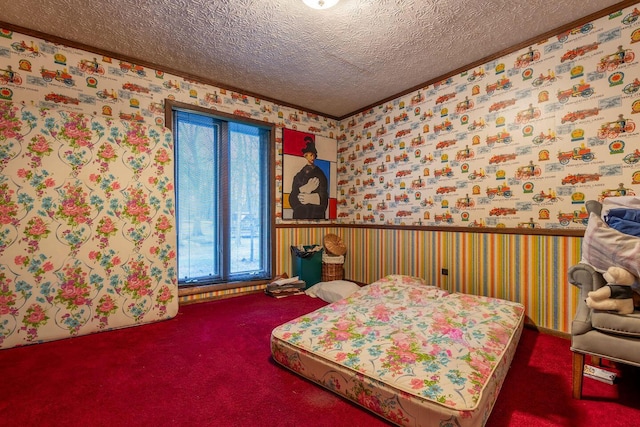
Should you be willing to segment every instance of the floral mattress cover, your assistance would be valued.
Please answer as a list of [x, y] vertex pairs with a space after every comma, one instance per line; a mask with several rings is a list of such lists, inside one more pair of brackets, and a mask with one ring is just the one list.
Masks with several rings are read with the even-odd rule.
[[515, 352], [523, 326], [524, 308], [521, 304], [493, 298], [448, 292], [426, 284], [420, 279], [407, 276], [388, 276], [359, 290], [350, 296], [273, 329], [271, 343], [273, 357], [280, 364], [342, 395], [400, 425], [439, 425], [443, 422], [452, 422], [456, 425], [484, 425], [489, 415]]

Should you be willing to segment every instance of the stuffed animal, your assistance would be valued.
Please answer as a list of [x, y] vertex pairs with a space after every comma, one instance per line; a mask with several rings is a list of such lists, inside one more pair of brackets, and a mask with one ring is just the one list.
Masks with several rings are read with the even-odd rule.
[[619, 267], [611, 267], [602, 275], [607, 282], [606, 285], [594, 291], [589, 292], [586, 301], [587, 306], [593, 309], [617, 311], [620, 314], [630, 314], [634, 312], [634, 302], [632, 286], [639, 280], [626, 269]]

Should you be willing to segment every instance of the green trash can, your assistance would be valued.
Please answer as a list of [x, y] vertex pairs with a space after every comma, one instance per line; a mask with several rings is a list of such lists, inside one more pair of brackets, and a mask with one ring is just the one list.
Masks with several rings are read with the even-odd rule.
[[323, 248], [319, 245], [306, 245], [302, 246], [291, 246], [290, 248], [292, 256], [292, 277], [297, 276], [306, 283], [305, 289], [306, 289], [321, 281], [322, 271], [322, 258]]

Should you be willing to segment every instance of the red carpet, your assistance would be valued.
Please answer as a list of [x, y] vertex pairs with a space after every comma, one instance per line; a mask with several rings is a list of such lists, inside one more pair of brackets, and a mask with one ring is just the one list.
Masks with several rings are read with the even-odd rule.
[[[302, 295], [275, 300], [260, 293], [219, 301], [183, 306], [175, 320], [31, 346], [0, 351], [0, 426], [353, 426], [374, 427], [388, 425], [375, 416], [280, 367], [271, 360], [269, 345], [270, 332], [277, 325], [321, 306], [324, 302]], [[571, 398], [571, 355], [568, 341], [533, 331], [525, 328], [515, 359], [487, 426], [631, 426], [640, 424], [640, 374], [636, 368], [622, 367], [620, 382], [612, 386], [585, 378], [584, 400], [576, 401]]]

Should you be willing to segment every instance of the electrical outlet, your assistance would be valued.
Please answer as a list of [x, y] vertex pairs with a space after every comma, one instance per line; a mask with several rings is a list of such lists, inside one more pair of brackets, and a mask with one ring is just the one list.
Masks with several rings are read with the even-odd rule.
[[448, 276], [448, 272], [449, 273], [447, 268], [442, 268], [441, 270], [441, 274], [445, 276]]

